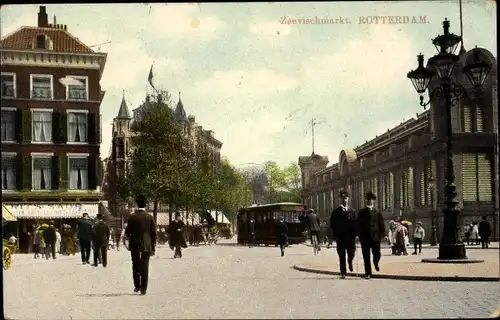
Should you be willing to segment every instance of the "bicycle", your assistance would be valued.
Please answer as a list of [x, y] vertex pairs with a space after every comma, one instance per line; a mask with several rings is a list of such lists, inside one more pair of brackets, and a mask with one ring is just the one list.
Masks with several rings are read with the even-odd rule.
[[317, 255], [319, 253], [320, 249], [318, 241], [318, 238], [316, 234], [313, 234], [311, 237], [313, 249], [314, 255]]

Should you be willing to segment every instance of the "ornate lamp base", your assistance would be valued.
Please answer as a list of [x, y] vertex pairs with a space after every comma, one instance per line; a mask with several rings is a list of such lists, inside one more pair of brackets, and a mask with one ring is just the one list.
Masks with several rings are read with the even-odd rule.
[[462, 243], [457, 243], [453, 244], [440, 244], [439, 249], [439, 255], [438, 259], [448, 260], [457, 259], [467, 259], [465, 245]]

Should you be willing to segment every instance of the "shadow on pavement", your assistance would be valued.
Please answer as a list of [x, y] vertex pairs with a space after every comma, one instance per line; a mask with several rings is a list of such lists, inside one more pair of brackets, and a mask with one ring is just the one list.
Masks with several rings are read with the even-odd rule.
[[134, 293], [106, 293], [104, 294], [88, 294], [76, 295], [79, 297], [113, 297], [130, 296], [139, 296], [138, 294]]

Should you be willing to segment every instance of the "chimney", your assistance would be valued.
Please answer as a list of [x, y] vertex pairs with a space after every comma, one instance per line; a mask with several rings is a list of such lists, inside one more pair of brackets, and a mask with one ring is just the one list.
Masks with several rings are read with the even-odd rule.
[[53, 21], [53, 26], [56, 27], [57, 25], [56, 17], [54, 14]]
[[64, 31], [67, 31], [67, 25], [64, 25], [64, 29], [63, 27]]
[[40, 6], [39, 9], [40, 10], [38, 14], [38, 27], [42, 27], [43, 28], [48, 27], [48, 17], [46, 11], [46, 7], [44, 6]]

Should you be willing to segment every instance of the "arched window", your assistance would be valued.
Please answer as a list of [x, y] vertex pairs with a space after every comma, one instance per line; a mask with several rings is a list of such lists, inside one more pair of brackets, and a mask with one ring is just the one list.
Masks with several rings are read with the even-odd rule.
[[46, 39], [45, 35], [37, 35], [36, 38], [36, 49], [46, 49]]

